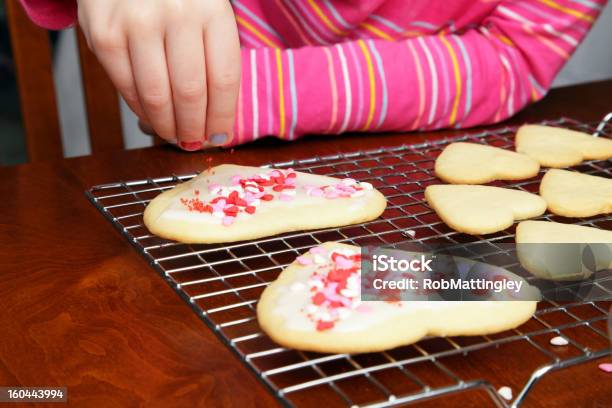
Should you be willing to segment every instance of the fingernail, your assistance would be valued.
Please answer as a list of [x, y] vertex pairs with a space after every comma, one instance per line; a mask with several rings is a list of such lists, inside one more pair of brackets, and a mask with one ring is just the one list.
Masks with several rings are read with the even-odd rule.
[[215, 134], [211, 135], [208, 139], [211, 144], [218, 146], [225, 144], [227, 140], [227, 134], [223, 133], [219, 133], [221, 134]]
[[194, 142], [180, 142], [180, 146], [185, 150], [190, 151], [194, 151], [198, 150], [202, 148], [202, 142], [198, 141]]

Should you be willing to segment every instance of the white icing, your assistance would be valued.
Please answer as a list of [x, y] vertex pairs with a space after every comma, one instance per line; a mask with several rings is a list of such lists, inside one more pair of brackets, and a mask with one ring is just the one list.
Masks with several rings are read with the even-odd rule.
[[318, 254], [315, 254], [313, 258], [314, 263], [317, 264], [323, 264], [327, 262], [327, 260], [322, 256]]
[[303, 290], [307, 287], [301, 282], [296, 282], [292, 284], [290, 288], [292, 292], [298, 292]]
[[311, 304], [308, 304], [305, 309], [309, 314], [313, 314], [316, 313], [319, 309], [319, 307], [315, 305]]

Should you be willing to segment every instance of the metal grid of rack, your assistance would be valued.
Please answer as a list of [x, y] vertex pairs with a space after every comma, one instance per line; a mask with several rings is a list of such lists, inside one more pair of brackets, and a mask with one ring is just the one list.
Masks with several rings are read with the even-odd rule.
[[[426, 339], [416, 344], [385, 352], [358, 355], [338, 354], [330, 355], [302, 352], [281, 347], [273, 343], [258, 327], [255, 311], [260, 294], [295, 257], [309, 248], [326, 241], [338, 241], [360, 245], [400, 245], [407, 242], [425, 243], [432, 241], [468, 246], [478, 245], [477, 254], [500, 258], [509, 247], [498, 244], [514, 242], [514, 228], [484, 237], [474, 237], [454, 231], [441, 222], [424, 201], [423, 192], [426, 185], [440, 183], [433, 174], [434, 159], [447, 144], [456, 141], [468, 141], [511, 149], [516, 128], [505, 127], [431, 142], [277, 163], [275, 167], [292, 167], [299, 171], [325, 175], [350, 177], [371, 183], [387, 197], [389, 206], [380, 218], [363, 224], [305, 232], [299, 232], [225, 245], [189, 245], [165, 240], [149, 234], [142, 222], [142, 213], [147, 203], [159, 193], [195, 176], [191, 174], [102, 185], [91, 188], [86, 194], [91, 201], [153, 266], [202, 319], [272, 391], [284, 405], [292, 406], [323, 399], [330, 406], [370, 406], [383, 407], [477, 390], [486, 394], [497, 406], [519, 406], [534, 384], [548, 372], [604, 356], [611, 351], [606, 326], [610, 302], [580, 301], [562, 304], [545, 298], [531, 320], [518, 328], [497, 335]], [[485, 362], [505, 347], [515, 351], [518, 346], [530, 359], [512, 367], [524, 371], [524, 382], [512, 385], [516, 393], [513, 401], [506, 401], [495, 391], [500, 373], [487, 372]], [[598, 124], [585, 124], [566, 118], [545, 123], [577, 129], [605, 137], [612, 136], [612, 113]], [[548, 214], [539, 218], [561, 222], [571, 222], [611, 230], [612, 218], [604, 216], [581, 219], [567, 219]], [[612, 176], [610, 161], [589, 161], [573, 168], [580, 172], [608, 177]], [[537, 192], [541, 175], [536, 178], [519, 182], [496, 182], [495, 185]], [[605, 299], [611, 299], [610, 275], [591, 281], [592, 289]], [[564, 336], [571, 352], [558, 353], [547, 341], [554, 336]], [[588, 334], [589, 344], [583, 344], [575, 340], [578, 332]], [[479, 361], [484, 369], [476, 369], [467, 361]], [[511, 271], [518, 265], [505, 264]]]

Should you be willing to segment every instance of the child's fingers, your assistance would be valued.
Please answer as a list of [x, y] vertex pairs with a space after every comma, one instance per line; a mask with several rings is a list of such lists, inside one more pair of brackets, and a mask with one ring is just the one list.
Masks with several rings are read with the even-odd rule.
[[228, 2], [228, 12], [223, 17], [212, 20], [205, 30], [204, 46], [206, 55], [208, 102], [206, 120], [206, 135], [209, 142], [213, 145], [227, 145], [233, 137], [233, 131], [235, 115], [240, 84], [240, 47], [235, 19]]
[[169, 141], [176, 140], [174, 113], [164, 45], [163, 34], [155, 30], [147, 30], [142, 27], [133, 27], [138, 31], [129, 34], [129, 51], [134, 78], [140, 102], [157, 135]]
[[170, 28], [166, 35], [166, 49], [175, 115], [176, 131], [180, 146], [188, 150], [196, 150], [200, 148], [205, 140], [206, 88], [204, 48], [202, 30], [200, 26], [194, 25], [178, 25]]
[[101, 34], [92, 33], [90, 42], [92, 49], [111, 80], [132, 111], [141, 119], [149, 123], [149, 121], [140, 102], [134, 79], [128, 51], [127, 38], [123, 37], [112, 38]]

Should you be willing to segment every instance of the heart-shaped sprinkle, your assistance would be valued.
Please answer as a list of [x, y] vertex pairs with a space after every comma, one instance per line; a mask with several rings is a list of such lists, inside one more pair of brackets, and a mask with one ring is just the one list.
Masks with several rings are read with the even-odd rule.
[[299, 264], [302, 265], [306, 266], [307, 265], [311, 265], [313, 262], [311, 258], [303, 255], [296, 258], [296, 259]]
[[352, 260], [340, 255], [338, 257], [337, 255], [335, 262], [336, 262], [336, 266], [340, 269], [349, 269], [353, 267], [354, 263]]

